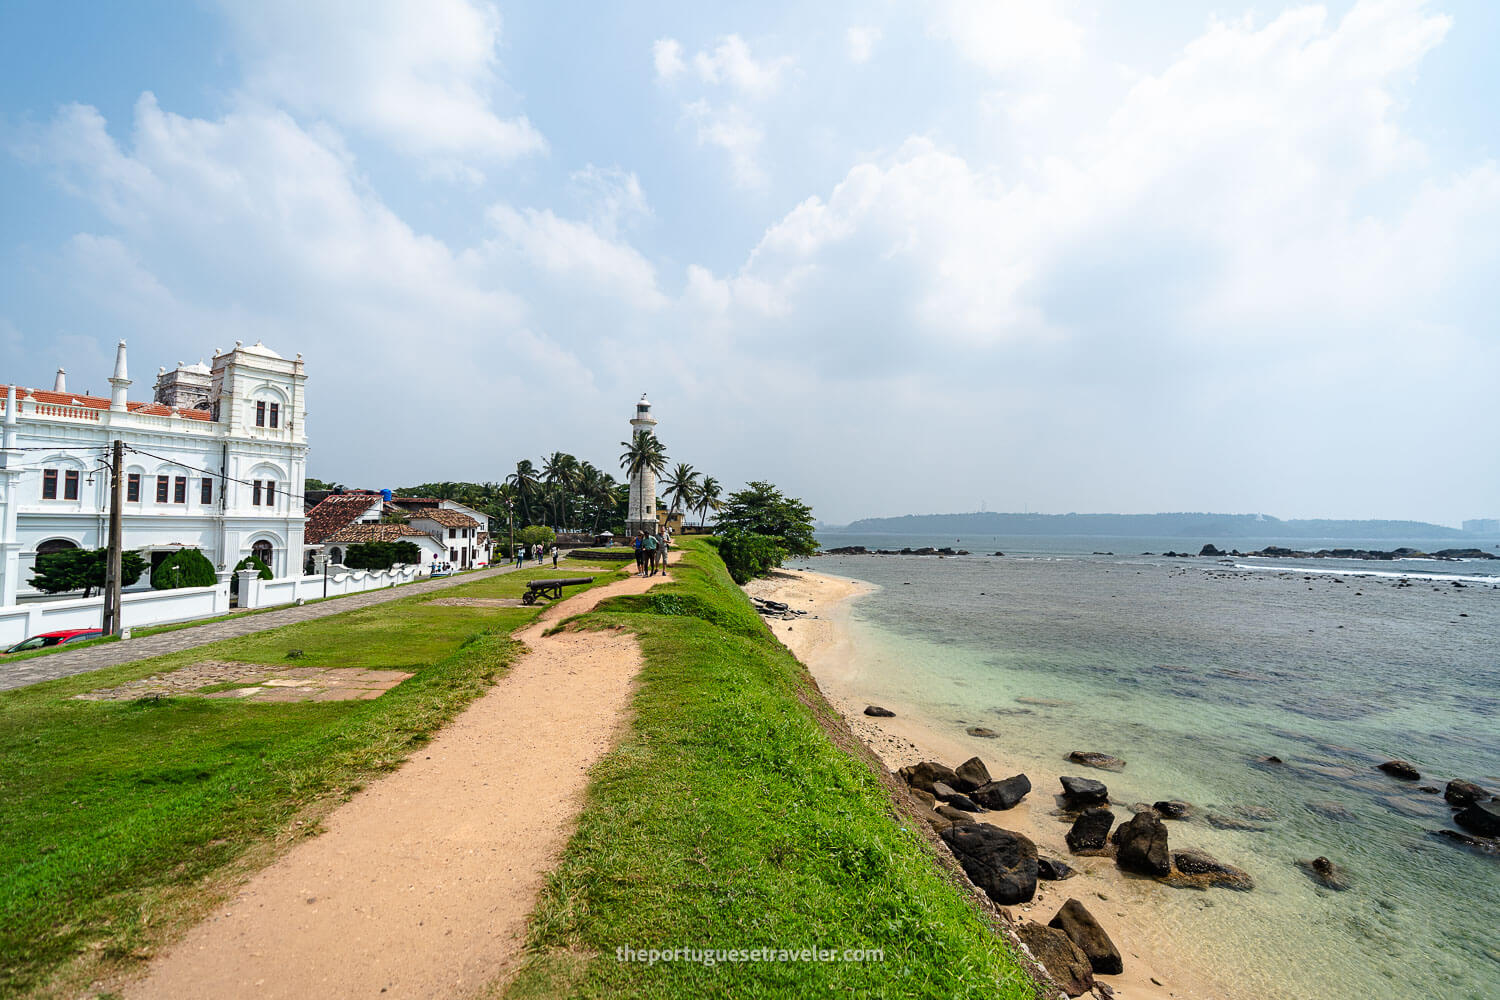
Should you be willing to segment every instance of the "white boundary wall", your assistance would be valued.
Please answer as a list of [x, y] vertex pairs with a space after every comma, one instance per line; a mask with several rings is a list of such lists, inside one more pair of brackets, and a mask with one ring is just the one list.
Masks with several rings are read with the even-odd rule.
[[[227, 577], [215, 586], [122, 594], [122, 622], [125, 627], [140, 627], [223, 615], [230, 610], [229, 582]], [[32, 635], [65, 629], [101, 627], [103, 599], [102, 595], [89, 598], [29, 602], [25, 604], [0, 607], [0, 647], [12, 645]]]
[[[242, 571], [240, 582], [240, 608], [260, 608], [321, 598], [325, 596], [325, 577], [321, 575], [266, 580], [255, 578], [253, 571]], [[331, 569], [326, 579], [326, 596], [330, 597], [367, 591], [413, 582], [425, 576], [424, 566], [396, 566], [390, 570], [365, 570]]]

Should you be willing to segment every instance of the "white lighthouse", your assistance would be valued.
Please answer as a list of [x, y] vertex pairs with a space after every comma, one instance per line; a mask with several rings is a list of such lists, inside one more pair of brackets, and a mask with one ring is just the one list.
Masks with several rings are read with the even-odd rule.
[[[648, 464], [630, 475], [626, 531], [631, 538], [639, 531], [654, 531], [658, 525], [655, 472]], [[644, 393], [636, 405], [634, 416], [630, 422], [632, 427], [631, 440], [633, 444], [637, 434], [642, 432], [653, 433], [658, 420], [651, 416], [651, 405]]]

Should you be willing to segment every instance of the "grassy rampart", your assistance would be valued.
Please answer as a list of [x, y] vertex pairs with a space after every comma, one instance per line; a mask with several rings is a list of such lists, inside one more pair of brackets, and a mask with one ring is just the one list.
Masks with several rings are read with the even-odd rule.
[[[533, 918], [529, 957], [504, 994], [513, 1000], [546, 997], [792, 997], [819, 996], [1020, 998], [1033, 996], [1036, 989], [981, 910], [935, 859], [927, 839], [907, 827], [868, 761], [835, 745], [825, 728], [834, 716], [800, 663], [775, 640], [708, 545], [682, 539], [685, 551], [672, 570], [675, 581], [648, 594], [614, 599], [569, 624], [575, 628], [627, 628], [639, 636], [645, 658], [631, 734], [594, 770], [582, 821]], [[691, 961], [622, 961], [623, 950], [678, 949], [821, 949], [839, 954], [839, 961], [777, 960], [783, 956], [709, 965]], [[865, 952], [860, 960], [842, 960], [846, 951]]]

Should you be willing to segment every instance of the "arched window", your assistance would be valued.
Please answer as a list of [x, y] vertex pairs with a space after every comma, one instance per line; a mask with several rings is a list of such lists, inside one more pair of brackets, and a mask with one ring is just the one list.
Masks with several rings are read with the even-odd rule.
[[331, 563], [335, 565], [342, 565], [343, 559], [343, 553], [339, 547], [335, 546], [328, 550], [328, 557]]
[[271, 566], [273, 550], [271, 542], [263, 539], [252, 544], [251, 551], [252, 555], [268, 566]]
[[37, 557], [78, 548], [77, 544], [67, 539], [51, 539], [38, 544], [36, 551]]

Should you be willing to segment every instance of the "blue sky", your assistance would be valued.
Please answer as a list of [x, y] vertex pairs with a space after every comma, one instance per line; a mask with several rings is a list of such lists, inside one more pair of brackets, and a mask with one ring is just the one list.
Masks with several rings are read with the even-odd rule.
[[967, 509], [1261, 511], [1282, 516], [1413, 517], [1445, 522], [1500, 513], [1500, 426], [1492, 412], [1500, 349], [1491, 285], [1500, 263], [1499, 5], [1469, 0], [1354, 0], [1325, 4], [972, 0], [863, 4], [301, 3], [250, 4], [12, 2], [0, 9], [0, 343], [5, 378], [41, 386], [64, 364], [73, 389], [102, 389], [114, 340], [127, 338], [140, 395], [154, 370], [246, 339], [307, 358], [314, 475], [367, 486], [504, 476], [518, 458], [563, 449], [613, 468], [633, 398], [650, 391], [670, 454], [730, 483], [767, 478], [810, 501], [823, 519]]

